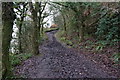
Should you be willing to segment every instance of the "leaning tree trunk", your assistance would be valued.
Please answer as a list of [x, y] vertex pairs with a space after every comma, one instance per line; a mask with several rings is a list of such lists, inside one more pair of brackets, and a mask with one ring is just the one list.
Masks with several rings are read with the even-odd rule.
[[2, 22], [3, 26], [2, 35], [2, 51], [3, 57], [2, 55], [3, 69], [4, 67], [3, 72], [2, 76], [3, 74], [3, 78], [7, 77], [11, 75], [11, 71], [9, 57], [9, 51], [10, 43], [12, 36], [12, 31], [15, 17], [13, 9], [13, 3], [11, 2], [3, 2], [2, 5]]

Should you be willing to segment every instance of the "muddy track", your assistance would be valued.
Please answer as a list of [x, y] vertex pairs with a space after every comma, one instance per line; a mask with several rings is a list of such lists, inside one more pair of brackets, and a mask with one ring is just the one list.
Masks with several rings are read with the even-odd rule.
[[98, 66], [98, 65], [91, 61], [86, 59], [84, 55], [83, 54], [79, 54], [78, 56], [77, 52], [68, 48], [63, 46], [62, 44], [58, 42], [54, 36], [54, 34], [57, 32], [55, 31], [50, 31], [52, 32], [47, 32], [48, 38], [49, 40], [41, 46], [40, 46], [39, 50], [42, 55], [40, 56], [36, 56], [26, 61], [21, 65], [18, 73], [21, 75], [25, 76], [23, 77], [34, 78], [114, 78], [114, 76], [111, 76], [109, 75]]

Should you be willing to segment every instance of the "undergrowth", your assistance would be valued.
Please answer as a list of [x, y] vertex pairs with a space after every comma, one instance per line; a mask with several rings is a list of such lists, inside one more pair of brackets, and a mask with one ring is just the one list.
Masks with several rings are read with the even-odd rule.
[[[117, 45], [117, 41], [115, 40], [112, 41], [100, 40], [95, 41], [89, 40], [81, 42], [79, 42], [79, 41], [76, 37], [75, 40], [78, 41], [77, 44], [74, 44], [73, 40], [75, 39], [67, 39], [65, 35], [65, 32], [63, 30], [59, 30], [56, 34], [56, 36], [60, 41], [61, 42], [65, 44], [69, 47], [72, 48], [76, 48], [76, 45], [78, 49], [84, 49], [92, 51], [94, 53], [103, 53], [101, 52], [105, 50], [104, 49], [108, 47]], [[113, 60], [116, 64], [120, 64], [120, 53], [115, 53], [117, 52], [113, 53], [113, 54], [112, 58], [115, 60]], [[83, 45], [80, 45], [81, 44]]]
[[33, 55], [30, 53], [26, 53], [16, 54], [10, 53], [10, 57], [11, 65], [13, 66], [17, 66], [18, 65], [23, 61], [31, 57]]

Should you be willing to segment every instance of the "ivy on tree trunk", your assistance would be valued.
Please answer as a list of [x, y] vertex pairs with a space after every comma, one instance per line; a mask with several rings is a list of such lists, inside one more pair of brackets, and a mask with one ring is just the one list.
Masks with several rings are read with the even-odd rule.
[[3, 78], [10, 77], [12, 73], [11, 72], [11, 67], [10, 69], [11, 66], [9, 58], [9, 51], [10, 43], [12, 36], [12, 31], [15, 18], [16, 18], [14, 13], [13, 6], [14, 4], [11, 2], [3, 2], [2, 5], [2, 22], [3, 26], [2, 35], [2, 51], [3, 57], [2, 55], [3, 69], [4, 67], [3, 71], [3, 75], [2, 73], [3, 77]]

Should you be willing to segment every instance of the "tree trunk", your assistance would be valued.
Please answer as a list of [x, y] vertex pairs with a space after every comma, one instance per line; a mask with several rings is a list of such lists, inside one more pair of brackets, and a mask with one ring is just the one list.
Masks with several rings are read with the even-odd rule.
[[3, 77], [3, 78], [10, 77], [12, 73], [11, 72], [10, 64], [9, 55], [9, 51], [10, 43], [12, 36], [12, 31], [15, 17], [13, 9], [13, 3], [11, 2], [3, 2], [2, 5], [2, 22], [3, 26], [2, 35], [2, 51], [3, 57], [2, 55], [3, 69], [4, 67], [3, 71], [3, 75], [2, 73]]
[[66, 22], [64, 14], [62, 14], [63, 21], [64, 27], [65, 33], [66, 31]]
[[82, 23], [80, 29], [80, 41], [82, 42], [84, 39], [84, 27], [85, 27], [84, 23]]
[[76, 22], [75, 26], [76, 24], [77, 30], [77, 35], [80, 39], [81, 38], [80, 33], [79, 31], [81, 26], [80, 27], [80, 22], [78, 22], [79, 20], [79, 16], [76, 12], [75, 16]]
[[30, 2], [29, 5], [30, 5], [30, 9], [32, 14], [33, 24], [34, 22], [33, 35], [33, 52], [35, 55], [39, 54], [39, 39], [40, 35], [39, 37], [40, 33], [40, 30], [38, 24], [38, 20], [36, 6], [34, 9], [32, 2]]
[[43, 34], [44, 28], [42, 23], [41, 26], [41, 33], [43, 36], [44, 32]]
[[[80, 15], [78, 15], [77, 20], [78, 21], [81, 21], [77, 23], [79, 24], [78, 25], [79, 29], [78, 27], [80, 40], [82, 42], [84, 39], [84, 26], [85, 28], [84, 21], [84, 16]], [[81, 19], [82, 20], [80, 20], [80, 19]]]
[[21, 42], [22, 29], [22, 25], [24, 18], [22, 17], [20, 21], [19, 30], [19, 53], [23, 53]]
[[41, 36], [40, 33], [41, 35], [40, 31], [41, 25], [41, 14], [42, 16], [41, 9], [41, 3], [42, 2], [38, 3], [37, 4], [39, 8], [39, 9], [38, 13], [39, 11], [38, 22], [39, 34], [39, 36]]
[[21, 12], [21, 16], [20, 14], [21, 18], [20, 18], [19, 31], [19, 53], [23, 53], [22, 44], [22, 40], [21, 42], [22, 38], [21, 40], [22, 36], [21, 38], [22, 32], [22, 26], [25, 16], [25, 8], [27, 4], [23, 3], [23, 8]]

